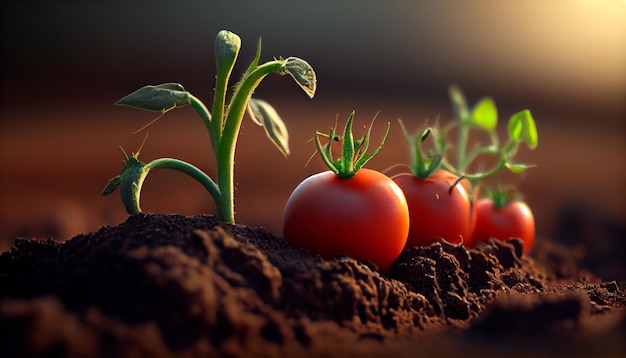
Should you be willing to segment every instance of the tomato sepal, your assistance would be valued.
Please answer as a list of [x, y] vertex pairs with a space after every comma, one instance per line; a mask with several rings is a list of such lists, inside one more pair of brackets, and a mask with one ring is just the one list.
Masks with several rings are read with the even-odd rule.
[[[341, 179], [348, 179], [352, 177], [370, 160], [381, 150], [388, 137], [391, 123], [387, 123], [386, 131], [382, 140], [378, 147], [371, 153], [366, 152], [369, 146], [371, 130], [376, 117], [373, 118], [371, 123], [363, 137], [359, 139], [355, 140], [352, 132], [352, 125], [354, 118], [355, 112], [352, 110], [345, 125], [343, 136], [336, 135], [336, 125], [331, 128], [329, 134], [325, 134], [320, 132], [316, 132], [315, 141], [317, 149], [327, 167]], [[340, 155], [337, 160], [333, 160], [332, 153], [332, 142], [342, 140], [342, 147]], [[328, 142], [322, 145], [320, 137], [328, 137]]]

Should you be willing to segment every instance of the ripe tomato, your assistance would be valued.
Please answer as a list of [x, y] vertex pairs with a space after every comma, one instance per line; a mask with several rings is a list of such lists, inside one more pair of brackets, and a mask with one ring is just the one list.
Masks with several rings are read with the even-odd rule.
[[475, 207], [476, 213], [476, 225], [474, 233], [474, 241], [477, 242], [481, 241], [486, 243], [492, 237], [502, 241], [513, 237], [520, 238], [524, 243], [523, 252], [527, 253], [532, 249], [535, 239], [535, 225], [532, 213], [528, 206], [523, 201], [513, 201], [501, 207], [496, 206], [491, 198], [483, 198], [478, 200]]
[[305, 248], [327, 259], [340, 255], [347, 255], [357, 260], [374, 262], [383, 271], [388, 270], [392, 262], [399, 256], [405, 245], [409, 229], [409, 215], [406, 200], [401, 190], [390, 178], [379, 172], [368, 169], [361, 169], [350, 179], [341, 179], [331, 171], [322, 172], [309, 177], [299, 184], [287, 201], [283, 217], [283, 231], [284, 239], [293, 246]]
[[472, 237], [471, 207], [468, 193], [461, 183], [455, 185], [450, 193], [450, 187], [456, 181], [456, 176], [444, 170], [439, 170], [424, 180], [412, 175], [405, 175], [397, 176], [394, 180], [405, 194], [410, 214], [410, 228], [407, 246], [426, 246], [435, 242], [437, 238], [442, 238], [449, 242], [457, 244], [462, 242], [467, 246], [471, 245], [470, 241]]

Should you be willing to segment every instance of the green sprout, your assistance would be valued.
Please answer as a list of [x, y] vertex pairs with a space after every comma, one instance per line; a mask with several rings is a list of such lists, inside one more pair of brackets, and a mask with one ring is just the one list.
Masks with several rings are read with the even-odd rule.
[[[455, 166], [444, 159], [442, 165], [445, 169], [457, 174], [460, 179], [466, 178], [473, 184], [506, 168], [515, 173], [521, 173], [534, 166], [522, 163], [515, 163], [511, 160], [516, 154], [520, 145], [524, 142], [530, 150], [536, 148], [538, 142], [537, 129], [533, 118], [529, 110], [523, 110], [512, 115], [508, 122], [509, 140], [501, 146], [496, 130], [498, 119], [497, 110], [493, 99], [486, 97], [480, 100], [470, 109], [461, 90], [453, 84], [449, 89], [455, 120], [443, 129], [445, 134], [449, 133], [453, 128], [457, 128], [457, 139], [455, 147]], [[499, 159], [492, 167], [480, 172], [472, 173], [467, 172], [470, 166], [476, 158], [483, 155], [494, 155]], [[488, 145], [477, 145], [468, 151], [468, 141], [470, 130], [475, 130], [485, 133], [490, 139]]]
[[120, 175], [111, 179], [101, 194], [108, 195], [119, 187], [122, 201], [127, 212], [132, 215], [141, 212], [140, 203], [141, 186], [150, 170], [167, 168], [180, 171], [194, 178], [206, 188], [216, 203], [218, 218], [229, 223], [234, 223], [234, 157], [236, 144], [242, 120], [246, 110], [254, 122], [264, 128], [267, 136], [285, 157], [289, 154], [288, 137], [285, 125], [272, 106], [264, 101], [252, 98], [252, 94], [263, 78], [272, 72], [276, 72], [282, 75], [289, 74], [311, 99], [316, 92], [316, 76], [311, 66], [305, 61], [297, 57], [279, 58], [259, 65], [261, 49], [261, 40], [258, 41], [256, 55], [240, 80], [229, 94], [229, 80], [241, 46], [241, 39], [234, 33], [224, 30], [218, 33], [215, 46], [217, 69], [215, 92], [213, 105], [211, 113], [202, 101], [185, 90], [182, 85], [175, 83], [145, 86], [119, 100], [116, 104], [156, 112], [163, 114], [173, 109], [190, 105], [201, 117], [209, 134], [213, 153], [216, 159], [217, 179], [213, 179], [196, 167], [186, 162], [170, 158], [160, 158], [148, 163], [141, 162], [138, 158], [139, 153], [133, 153], [130, 158], [125, 154], [124, 166]]

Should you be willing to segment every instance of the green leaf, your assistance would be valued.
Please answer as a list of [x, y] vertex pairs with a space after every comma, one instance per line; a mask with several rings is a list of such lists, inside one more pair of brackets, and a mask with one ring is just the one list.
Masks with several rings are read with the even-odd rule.
[[355, 157], [355, 144], [354, 137], [352, 131], [352, 125], [355, 113], [355, 111], [352, 111], [349, 116], [345, 126], [343, 135], [342, 152], [340, 163], [341, 163], [340, 171], [351, 173], [356, 172], [352, 169], [354, 168], [353, 162]]
[[164, 113], [172, 109], [190, 104], [190, 99], [189, 94], [182, 85], [175, 83], [166, 83], [158, 85], [147, 85], [124, 97], [115, 103], [117, 105], [127, 106], [140, 109]]
[[[390, 124], [388, 121], [386, 131], [380, 145], [371, 153], [367, 154], [363, 150], [363, 152], [357, 159], [354, 166], [354, 172], [356, 172], [362, 168], [367, 162], [380, 152], [388, 137], [390, 129]], [[373, 120], [370, 126], [369, 126], [366, 134], [363, 140], [369, 142], [369, 138], [371, 130], [374, 121]]]
[[244, 74], [248, 74], [252, 72], [258, 65], [260, 59], [262, 43], [260, 36], [257, 41], [257, 45], [256, 54], [253, 60]]
[[292, 76], [293, 78], [305, 92], [310, 98], [313, 98], [316, 91], [316, 75], [312, 67], [305, 61], [299, 58], [294, 57], [290, 57], [285, 60], [285, 72]]
[[251, 98], [248, 102], [248, 112], [251, 118], [255, 123], [264, 128], [267, 136], [270, 140], [281, 152], [285, 156], [289, 155], [288, 138], [288, 133], [284, 123], [274, 108], [268, 103], [262, 100]]
[[497, 122], [497, 110], [493, 99], [487, 97], [482, 99], [473, 107], [472, 112], [472, 116], [474, 123], [490, 131], [496, 130]]
[[538, 143], [538, 137], [535, 122], [529, 110], [523, 110], [513, 115], [509, 120], [508, 129], [511, 139], [517, 142], [526, 142], [530, 149], [534, 149]]
[[507, 162], [505, 165], [511, 172], [517, 174], [522, 173], [526, 170], [535, 167], [536, 165], [517, 164], [509, 163]]
[[459, 87], [455, 85], [451, 85], [449, 88], [449, 94], [451, 101], [454, 115], [457, 120], [462, 122], [468, 119], [469, 115], [468, 107], [463, 93]]
[[150, 169], [146, 164], [137, 159], [138, 153], [136, 153], [125, 160], [124, 168], [120, 176], [120, 194], [122, 203], [123, 203], [128, 214], [133, 215], [142, 212], [139, 204], [141, 189], [144, 181]]
[[121, 175], [119, 175], [109, 180], [108, 184], [106, 186], [103, 190], [101, 194], [101, 196], [106, 196], [110, 194], [118, 188], [120, 184], [121, 180]]

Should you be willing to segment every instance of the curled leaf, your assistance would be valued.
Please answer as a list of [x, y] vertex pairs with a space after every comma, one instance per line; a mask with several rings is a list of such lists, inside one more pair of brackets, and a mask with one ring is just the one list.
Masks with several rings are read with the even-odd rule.
[[267, 136], [270, 140], [281, 152], [285, 156], [289, 155], [288, 136], [288, 132], [284, 123], [274, 108], [268, 103], [262, 100], [251, 98], [248, 102], [248, 112], [251, 118], [255, 123], [264, 128]]
[[189, 93], [185, 90], [183, 86], [177, 83], [167, 83], [158, 85], [147, 85], [124, 97], [115, 103], [117, 105], [127, 106], [150, 111], [161, 112], [166, 112], [172, 109], [190, 104], [190, 98]]
[[293, 78], [305, 92], [310, 98], [313, 98], [316, 91], [316, 75], [313, 69], [306, 61], [296, 57], [290, 57], [285, 60], [285, 72], [292, 76]]
[[509, 121], [508, 129], [511, 139], [517, 142], [526, 142], [530, 149], [534, 149], [538, 143], [538, 138], [536, 126], [533, 118], [529, 110], [524, 110], [512, 115]]

